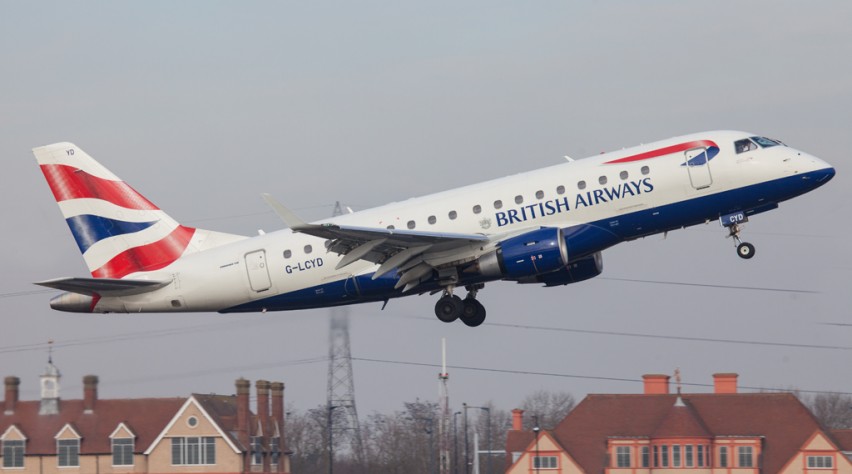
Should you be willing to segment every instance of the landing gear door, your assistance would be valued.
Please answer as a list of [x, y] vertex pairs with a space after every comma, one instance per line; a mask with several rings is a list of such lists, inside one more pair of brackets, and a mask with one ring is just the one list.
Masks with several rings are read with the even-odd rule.
[[684, 152], [685, 163], [691, 184], [694, 189], [699, 190], [709, 188], [713, 183], [708, 156], [707, 149], [703, 147], [688, 150]]
[[248, 277], [251, 289], [255, 292], [259, 293], [267, 290], [271, 287], [271, 283], [265, 256], [265, 250], [258, 250], [245, 255], [245, 260]]

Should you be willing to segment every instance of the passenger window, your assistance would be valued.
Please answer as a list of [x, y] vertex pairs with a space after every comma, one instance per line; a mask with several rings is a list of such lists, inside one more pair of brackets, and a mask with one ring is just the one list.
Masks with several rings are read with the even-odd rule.
[[648, 175], [650, 171], [649, 167], [647, 166], [643, 166], [640, 171], [642, 175]]
[[436, 217], [433, 215], [428, 217], [428, 223], [433, 225], [434, 224], [436, 223]]
[[544, 195], [544, 193], [542, 190], [538, 190], [535, 195], [538, 200], [543, 199]]
[[743, 139], [735, 142], [735, 147], [737, 155], [738, 154], [746, 152], [755, 150], [758, 148], [755, 143], [748, 139]]
[[605, 185], [607, 182], [607, 177], [605, 176], [600, 176], [599, 178], [599, 182], [601, 185]]
[[415, 221], [413, 220], [409, 220], [407, 224], [408, 229], [414, 229], [416, 225]]
[[473, 213], [476, 214], [480, 214], [481, 212], [481, 206], [479, 205], [475, 205], [473, 208]]
[[312, 251], [312, 246], [310, 245], [306, 245], [304, 248], [304, 253], [306, 254], [310, 254]]
[[523, 202], [523, 197], [520, 195], [519, 195], [514, 198], [516, 204], [522, 204]]
[[498, 200], [494, 201], [493, 205], [495, 209], [501, 209], [502, 207], [502, 202], [501, 200]]
[[455, 220], [457, 217], [457, 212], [454, 210], [453, 210], [449, 212], [448, 216], [450, 220]]
[[627, 180], [629, 176], [628, 172], [626, 171], [621, 171], [620, 174], [620, 178], [623, 180]]
[[561, 195], [565, 193], [565, 186], [561, 185], [560, 185], [556, 188], [557, 194]]
[[577, 184], [578, 189], [582, 190], [586, 188], [586, 182], [584, 181], [579, 181]]
[[285, 250], [283, 253], [284, 258], [287, 259], [291, 258], [292, 254], [291, 250], [287, 249], [289, 250]]

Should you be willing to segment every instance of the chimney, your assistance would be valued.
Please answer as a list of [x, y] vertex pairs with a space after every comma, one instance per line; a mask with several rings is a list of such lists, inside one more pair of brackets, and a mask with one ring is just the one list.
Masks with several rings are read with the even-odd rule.
[[96, 375], [87, 375], [83, 377], [84, 393], [83, 407], [85, 415], [93, 413], [97, 399], [97, 389], [99, 380]]
[[280, 437], [278, 441], [279, 463], [279, 472], [283, 472], [284, 463], [283, 454], [285, 450], [284, 408], [284, 391], [285, 385], [281, 382], [274, 382], [270, 384], [271, 398], [271, 415], [273, 420], [277, 423]]
[[237, 423], [237, 436], [239, 441], [246, 447], [250, 446], [249, 443], [249, 402], [250, 382], [244, 378], [236, 379], [236, 401]]
[[19, 397], [19, 392], [20, 378], [13, 376], [9, 376], [5, 378], [5, 414], [10, 415], [14, 413]]
[[737, 394], [737, 384], [738, 374], [734, 373], [717, 373], [713, 374], [714, 382], [714, 394]]
[[669, 384], [670, 376], [659, 374], [647, 374], [643, 375], [644, 387], [644, 395], [669, 394]]
[[523, 426], [523, 416], [524, 410], [516, 408], [512, 410], [512, 430], [518, 431], [522, 430]]
[[[257, 396], [257, 416], [259, 424], [259, 432], [255, 436], [261, 436], [263, 446], [267, 446], [267, 437], [270, 433], [269, 416], [269, 393], [270, 383], [265, 380], [257, 380], [255, 385]], [[263, 456], [264, 473], [269, 471], [269, 456]]]

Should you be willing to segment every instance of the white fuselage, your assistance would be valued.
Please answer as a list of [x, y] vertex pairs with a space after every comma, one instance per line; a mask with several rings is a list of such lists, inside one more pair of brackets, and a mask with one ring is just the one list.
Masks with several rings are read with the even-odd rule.
[[[589, 251], [599, 251], [618, 242], [716, 219], [729, 212], [770, 210], [780, 202], [818, 187], [810, 173], [831, 169], [830, 165], [810, 155], [782, 145], [736, 153], [734, 142], [751, 135], [740, 132], [710, 132], [680, 137], [600, 155], [349, 214], [323, 221], [352, 226], [466, 234], [507, 235], [541, 227], [570, 228], [588, 223], [611, 237]], [[405, 295], [387, 285], [369, 290], [365, 284], [378, 265], [362, 260], [338, 270], [334, 269], [342, 256], [325, 251], [325, 240], [286, 229], [261, 235], [184, 256], [162, 270], [127, 275], [131, 279], [174, 280], [166, 288], [134, 296], [100, 298], [93, 312], [244, 311], [293, 309], [380, 300]], [[681, 144], [712, 142], [719, 151], [702, 162], [686, 165], [691, 157]], [[326, 286], [337, 283], [344, 295], [326, 296]], [[471, 259], [483, 249], [471, 249]]]

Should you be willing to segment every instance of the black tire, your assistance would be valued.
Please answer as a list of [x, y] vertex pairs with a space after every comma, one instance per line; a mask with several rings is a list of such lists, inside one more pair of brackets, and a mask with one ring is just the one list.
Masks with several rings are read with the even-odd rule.
[[737, 245], [737, 252], [738, 256], [744, 259], [751, 259], [755, 254], [755, 246], [749, 243], [744, 242]]
[[439, 320], [446, 323], [453, 322], [461, 316], [463, 312], [464, 305], [461, 299], [457, 296], [453, 295], [454, 296], [445, 296], [439, 299], [435, 306], [435, 313]]
[[486, 311], [483, 305], [475, 299], [468, 298], [464, 300], [463, 311], [460, 317], [463, 323], [469, 327], [476, 327], [482, 324], [486, 318]]

